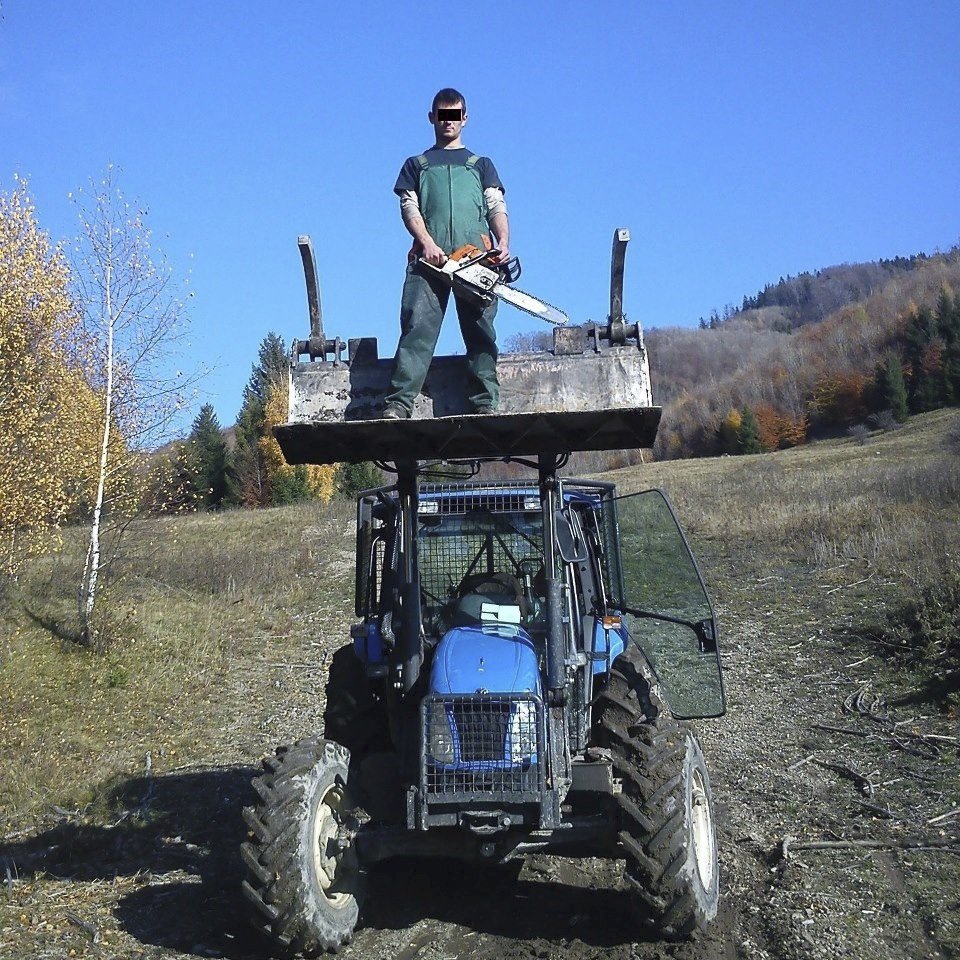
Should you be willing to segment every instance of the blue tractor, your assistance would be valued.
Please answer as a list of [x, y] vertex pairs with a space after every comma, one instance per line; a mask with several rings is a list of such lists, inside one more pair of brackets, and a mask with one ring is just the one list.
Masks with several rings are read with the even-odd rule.
[[[394, 465], [396, 483], [360, 494], [357, 503], [355, 626], [330, 661], [323, 734], [277, 750], [254, 783], [257, 801], [246, 810], [245, 888], [257, 925], [287, 954], [313, 955], [349, 942], [361, 912], [365, 874], [375, 863], [398, 856], [439, 856], [499, 864], [534, 853], [621, 858], [639, 923], [667, 938], [686, 938], [705, 928], [717, 914], [719, 878], [710, 780], [701, 747], [686, 720], [720, 716], [725, 710], [715, 615], [696, 564], [667, 498], [657, 489], [620, 496], [613, 484], [561, 476], [569, 450], [648, 445], [657, 426], [649, 406], [599, 419], [592, 409], [574, 423], [569, 412], [516, 410], [494, 415], [430, 417], [403, 422], [320, 420], [308, 430], [294, 422], [277, 432], [289, 460], [366, 458], [368, 442]], [[450, 480], [449, 462], [492, 447], [535, 471], [535, 481]], [[426, 463], [422, 453], [439, 445], [449, 456], [442, 468]]]

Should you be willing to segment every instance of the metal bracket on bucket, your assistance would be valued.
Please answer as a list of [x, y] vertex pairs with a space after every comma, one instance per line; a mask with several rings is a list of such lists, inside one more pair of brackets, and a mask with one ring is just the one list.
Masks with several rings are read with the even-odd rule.
[[308, 235], [298, 236], [298, 246], [303, 263], [306, 285], [308, 306], [310, 318], [310, 335], [308, 340], [294, 340], [291, 358], [295, 364], [301, 356], [308, 355], [312, 361], [328, 362], [328, 353], [334, 365], [339, 365], [342, 361], [341, 357], [345, 344], [340, 338], [326, 339], [323, 330], [322, 313], [315, 257], [311, 239]]
[[624, 346], [633, 340], [639, 351], [644, 352], [642, 329], [639, 323], [629, 323], [623, 311], [623, 288], [626, 246], [630, 239], [629, 228], [618, 228], [614, 231], [611, 257], [610, 308], [606, 324], [588, 323], [583, 327], [587, 342], [595, 353], [601, 353], [601, 340], [605, 340], [611, 346]]

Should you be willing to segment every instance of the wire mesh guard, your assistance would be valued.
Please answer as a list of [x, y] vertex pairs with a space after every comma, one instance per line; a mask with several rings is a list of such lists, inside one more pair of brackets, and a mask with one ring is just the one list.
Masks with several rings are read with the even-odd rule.
[[544, 737], [541, 700], [533, 696], [432, 696], [423, 701], [424, 761], [422, 770], [425, 794], [434, 796], [446, 794], [461, 797], [465, 795], [538, 794], [543, 784]]
[[445, 626], [450, 603], [465, 579], [473, 575], [498, 573], [513, 575], [533, 600], [533, 579], [543, 564], [543, 540], [539, 493], [537, 489], [487, 485], [482, 488], [432, 484], [423, 486], [420, 492], [419, 569], [424, 623], [428, 633], [441, 631]]

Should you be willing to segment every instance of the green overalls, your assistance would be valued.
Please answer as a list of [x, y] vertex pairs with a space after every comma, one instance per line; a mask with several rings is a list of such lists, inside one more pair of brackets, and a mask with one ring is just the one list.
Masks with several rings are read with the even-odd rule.
[[[385, 403], [398, 405], [410, 412], [426, 377], [436, 346], [451, 290], [442, 280], [421, 273], [415, 254], [411, 254], [406, 273], [401, 304], [401, 332]], [[465, 164], [431, 166], [424, 155], [417, 158], [421, 168], [418, 194], [421, 213], [430, 236], [448, 254], [468, 243], [483, 249], [489, 242], [482, 183], [475, 166], [479, 158], [471, 155]], [[494, 326], [497, 304], [496, 299], [485, 307], [455, 295], [456, 308], [467, 355], [467, 400], [471, 408], [496, 407], [499, 397], [499, 386], [496, 370], [497, 350]]]

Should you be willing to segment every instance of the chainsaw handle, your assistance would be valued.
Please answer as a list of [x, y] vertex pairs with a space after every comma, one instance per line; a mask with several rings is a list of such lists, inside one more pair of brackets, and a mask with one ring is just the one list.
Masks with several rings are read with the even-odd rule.
[[460, 258], [456, 255], [462, 251], [455, 251], [451, 259], [461, 259], [463, 266], [479, 262], [499, 272], [502, 282], [510, 284], [515, 282], [522, 275], [522, 268], [518, 257], [512, 257], [502, 263], [491, 263], [491, 258], [495, 257], [501, 252], [496, 248], [485, 251], [480, 251], [475, 248], [460, 248], [466, 255]]
[[[440, 266], [431, 263], [422, 257], [418, 258], [420, 263], [436, 272], [450, 275], [468, 266], [479, 263], [499, 273], [502, 282], [509, 284], [514, 282], [521, 276], [522, 268], [518, 257], [513, 257], [502, 263], [493, 263], [489, 261], [500, 252], [496, 249], [482, 250], [471, 245], [467, 245], [453, 252], [448, 258], [444, 265]], [[447, 266], [453, 264], [457, 266]]]
[[502, 263], [493, 263], [490, 259], [499, 255], [501, 250], [495, 248], [484, 250], [472, 244], [467, 244], [450, 253], [449, 259], [456, 262], [463, 267], [479, 262], [499, 272], [503, 282], [510, 283], [514, 282], [520, 277], [522, 270], [519, 258], [513, 257]]
[[[513, 283], [521, 277], [522, 268], [518, 257], [512, 257], [503, 263], [494, 265], [500, 273], [503, 282], [508, 283]], [[499, 252], [495, 250], [490, 253], [496, 253]]]

